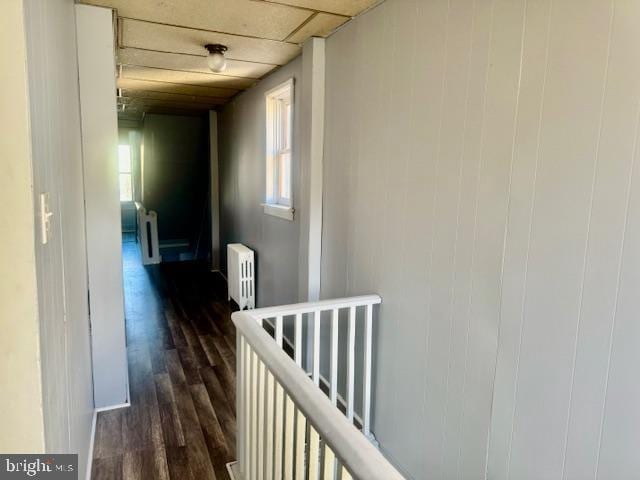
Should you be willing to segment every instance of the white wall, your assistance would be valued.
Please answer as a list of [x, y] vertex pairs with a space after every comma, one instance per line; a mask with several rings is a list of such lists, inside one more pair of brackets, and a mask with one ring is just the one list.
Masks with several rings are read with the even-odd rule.
[[[23, 292], [16, 292], [26, 317], [14, 316], [4, 335], [13, 345], [13, 352], [29, 351], [29, 356], [23, 358], [25, 371], [15, 364], [14, 376], [23, 375], [28, 388], [14, 398], [17, 403], [25, 393], [24, 404], [6, 411], [12, 418], [2, 429], [13, 436], [4, 443], [13, 450], [79, 453], [81, 472], [86, 466], [93, 408], [87, 291], [87, 273], [82, 175], [82, 158], [74, 2], [70, 0], [28, 0], [17, 2], [12, 1], [9, 32], [14, 32], [16, 37], [5, 41], [18, 46], [13, 57], [4, 60], [17, 72], [28, 72], [28, 106], [22, 86], [8, 92], [16, 98], [10, 105], [12, 118], [1, 126], [18, 135], [7, 137], [19, 147], [26, 131], [25, 115], [29, 114], [31, 159], [21, 150], [16, 157], [6, 157], [18, 170], [15, 197], [4, 203], [6, 209], [25, 218], [4, 224], [23, 234], [21, 246], [11, 251], [8, 276], [18, 272], [17, 278], [25, 280]], [[34, 235], [32, 222], [38, 218], [40, 193], [50, 194], [51, 234], [48, 244], [42, 245], [40, 234]], [[32, 253], [20, 252], [23, 248], [34, 250], [37, 281], [37, 299], [32, 297], [32, 286], [28, 281]], [[32, 324], [34, 307], [38, 308], [39, 352], [32, 347], [37, 331]], [[30, 386], [42, 378], [42, 396]], [[41, 374], [31, 368], [34, 354], [40, 365]], [[34, 437], [33, 447], [23, 442], [28, 434]], [[24, 17], [16, 18], [21, 3], [24, 8]], [[24, 176], [30, 169], [33, 176], [28, 183]], [[44, 427], [44, 445], [41, 439], [42, 427], [37, 428], [36, 421]], [[28, 413], [34, 417], [26, 423], [23, 415]], [[26, 434], [20, 430], [33, 426], [34, 430]], [[20, 47], [26, 38], [27, 54]], [[30, 201], [25, 198], [25, 194], [33, 195]], [[3, 193], [7, 179], [3, 178]], [[3, 396], [7, 395], [3, 381]]]
[[86, 227], [91, 316], [94, 393], [95, 407], [104, 407], [124, 404], [129, 401], [125, 329], [121, 240], [121, 218], [117, 151], [118, 141], [113, 33], [112, 9], [77, 4], [76, 8], [77, 24], [79, 75], [82, 122], [82, 141], [84, 161], [84, 179], [87, 220]]
[[635, 168], [640, 92], [640, 4], [625, 1], [477, 0], [389, 0], [343, 28], [327, 40], [322, 286], [322, 297], [377, 292], [383, 297], [376, 333], [375, 433], [383, 449], [411, 478], [626, 479], [637, 477], [640, 461], [635, 448], [640, 440], [640, 388], [636, 378], [640, 341], [637, 313], [640, 309], [640, 186]]
[[0, 57], [5, 64], [14, 66], [0, 74], [0, 127], [3, 133], [0, 137], [0, 169], [2, 173], [0, 192], [0, 204], [6, 206], [0, 210], [0, 224], [11, 228], [3, 228], [0, 237], [0, 329], [6, 334], [0, 335], [0, 350], [2, 357], [0, 364], [0, 383], [2, 390], [0, 397], [0, 451], [10, 453], [44, 451], [44, 431], [39, 354], [39, 336], [37, 290], [35, 258], [35, 219], [29, 121], [28, 86], [26, 67], [26, 43], [23, 4], [23, 0], [9, 0], [3, 4], [3, 13], [0, 17]]
[[640, 461], [636, 447], [640, 441], [640, 388], [634, 366], [640, 361], [640, 277], [640, 186], [637, 169], [640, 87], [640, 3], [590, 1], [554, 3], [543, 1], [528, 4], [524, 14], [521, 87], [515, 126], [510, 205], [504, 264], [501, 329], [488, 471], [493, 478], [630, 479], [638, 476]]

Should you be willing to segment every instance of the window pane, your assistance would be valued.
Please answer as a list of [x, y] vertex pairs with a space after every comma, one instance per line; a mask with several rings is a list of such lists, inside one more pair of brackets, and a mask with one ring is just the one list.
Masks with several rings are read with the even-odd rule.
[[277, 129], [278, 133], [277, 140], [278, 143], [276, 147], [279, 152], [290, 148], [291, 134], [291, 105], [283, 99], [277, 101]]
[[130, 145], [119, 145], [118, 149], [119, 157], [119, 173], [131, 173], [132, 168], [131, 164]]
[[120, 201], [133, 201], [131, 174], [129, 173], [122, 173], [119, 175], [120, 191]]
[[291, 144], [292, 129], [291, 125], [292, 115], [292, 104], [287, 102], [285, 106], [285, 112], [283, 121], [284, 129], [283, 127], [284, 133], [283, 144], [285, 149], [291, 149]]
[[288, 151], [278, 155], [278, 170], [279, 176], [278, 181], [279, 199], [279, 203], [282, 203], [286, 205], [290, 205], [291, 191], [291, 153]]
[[267, 124], [266, 153], [266, 200], [270, 203], [275, 203], [285, 206], [292, 207], [292, 193], [291, 189], [292, 169], [291, 165], [292, 157], [291, 152], [293, 139], [292, 135], [293, 95], [292, 82], [288, 81], [267, 95], [266, 100], [266, 120]]
[[283, 132], [284, 128], [283, 121], [283, 108], [281, 100], [276, 100], [276, 120], [275, 118], [276, 125], [276, 151], [279, 151], [283, 149]]

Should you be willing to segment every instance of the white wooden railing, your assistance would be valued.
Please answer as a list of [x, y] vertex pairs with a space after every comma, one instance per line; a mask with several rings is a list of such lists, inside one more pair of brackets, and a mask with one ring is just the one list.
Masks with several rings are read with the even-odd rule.
[[142, 262], [145, 265], [161, 263], [161, 256], [159, 252], [159, 246], [157, 220], [157, 213], [154, 211], [147, 211], [145, 207], [139, 202], [135, 202], [137, 222], [137, 236], [141, 254]]
[[[232, 317], [237, 329], [237, 417], [238, 421], [236, 477], [245, 480], [392, 480], [403, 478], [367, 438], [370, 433], [371, 371], [373, 307], [382, 300], [376, 295], [364, 296], [235, 312]], [[356, 382], [356, 329], [359, 324], [362, 334], [358, 337], [362, 342], [362, 378]], [[346, 321], [346, 365], [339, 365], [340, 323]], [[338, 370], [346, 369], [346, 379], [343, 386], [346, 397], [342, 412], [338, 399], [339, 385]], [[329, 378], [325, 393], [321, 387], [321, 362], [327, 359], [323, 356], [328, 354]], [[326, 352], [321, 352], [321, 323], [328, 322], [329, 346]], [[362, 401], [356, 406], [355, 388], [360, 383], [362, 390]], [[285, 323], [289, 333], [293, 332], [293, 339], [284, 338]], [[303, 341], [303, 330], [311, 337], [310, 345]], [[355, 410], [360, 407], [361, 419], [356, 419]], [[306, 353], [310, 361], [305, 363], [302, 355]], [[303, 367], [309, 362], [309, 372]]]

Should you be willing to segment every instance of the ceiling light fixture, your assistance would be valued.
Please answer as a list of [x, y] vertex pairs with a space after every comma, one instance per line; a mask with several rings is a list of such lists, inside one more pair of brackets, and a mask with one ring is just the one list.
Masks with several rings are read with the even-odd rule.
[[226, 60], [224, 56], [224, 52], [226, 52], [228, 48], [224, 45], [218, 44], [208, 44], [204, 46], [209, 52], [207, 59], [207, 63], [209, 68], [214, 72], [221, 72], [225, 70], [226, 66]]

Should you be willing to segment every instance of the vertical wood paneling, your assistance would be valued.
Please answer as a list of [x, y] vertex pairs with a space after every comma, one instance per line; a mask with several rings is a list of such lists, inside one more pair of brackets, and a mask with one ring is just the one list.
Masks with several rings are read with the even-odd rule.
[[[629, 214], [628, 206], [634, 158], [637, 154], [638, 130], [638, 103], [640, 99], [640, 65], [637, 48], [640, 43], [640, 33], [636, 27], [640, 12], [638, 2], [615, 2], [613, 6], [608, 64], [602, 112], [602, 122], [593, 190], [588, 243], [573, 363], [572, 389], [565, 441], [564, 478], [577, 480], [583, 478], [631, 478], [638, 473], [640, 466], [629, 446], [639, 442], [638, 423], [628, 422], [628, 404], [637, 402], [637, 395], [624, 395], [621, 404], [612, 403], [618, 412], [625, 412], [624, 428], [630, 428], [631, 436], [626, 436], [623, 430], [616, 430], [614, 442], [607, 441], [602, 445], [607, 453], [602, 457], [601, 444], [601, 427], [604, 421], [611, 336], [617, 317], [621, 261], [627, 262], [633, 257], [623, 257], [623, 249], [632, 239], [624, 240]], [[631, 385], [636, 381], [624, 374], [622, 381]], [[629, 338], [637, 342], [638, 336], [629, 331]], [[637, 356], [633, 353], [628, 361], [637, 362]]]
[[638, 307], [638, 190], [633, 162], [637, 150], [640, 92], [639, 7], [632, 1], [486, 0], [414, 1], [390, 0], [355, 20], [328, 39], [323, 232], [323, 297], [375, 291], [384, 298], [374, 330], [374, 396], [372, 428], [384, 452], [414, 478], [632, 479], [639, 469], [633, 447], [640, 439], [636, 410], [640, 395], [631, 366], [637, 364], [640, 332], [632, 318]]
[[637, 247], [640, 243], [640, 179], [639, 157], [640, 153], [636, 149], [631, 177], [631, 187], [626, 214], [625, 233], [614, 313], [614, 321], [610, 338], [608, 367], [602, 423], [599, 441], [596, 468], [596, 479], [612, 479], [621, 480], [637, 476], [640, 466], [636, 447], [640, 439], [640, 426], [638, 408], [640, 401], [640, 390], [635, 367], [638, 363], [640, 331], [638, 319], [638, 309], [640, 285], [640, 253]]
[[461, 444], [461, 458], [466, 460], [461, 468], [461, 477], [478, 478], [486, 467], [486, 443], [490, 424], [492, 383], [494, 375], [497, 334], [499, 324], [502, 262], [511, 177], [516, 115], [518, 111], [521, 74], [522, 45], [524, 32], [525, 2], [496, 0], [493, 5], [491, 39], [481, 143], [481, 153], [479, 175], [477, 181], [477, 200], [475, 224], [470, 313], [471, 323], [469, 328], [468, 365], [464, 415], [467, 423]]
[[[33, 386], [42, 382], [38, 406], [42, 411], [44, 418], [33, 412], [33, 420], [40, 425], [30, 433], [12, 435], [11, 448], [16, 448], [20, 438], [36, 439], [44, 421], [44, 450], [49, 451], [71, 451], [79, 453], [79, 471], [85, 471], [93, 410], [93, 396], [87, 296], [87, 274], [80, 108], [74, 3], [70, 1], [52, 1], [32, 0], [10, 4], [6, 18], [12, 18], [18, 9], [21, 19], [10, 20], [24, 25], [19, 42], [12, 46], [21, 72], [28, 75], [28, 101], [21, 89], [3, 88], [12, 95], [23, 97], [22, 101], [11, 102], [11, 110], [21, 109], [15, 116], [15, 124], [19, 125], [25, 114], [29, 116], [31, 160], [8, 156], [2, 181], [12, 183], [4, 190], [11, 193], [21, 185], [12, 178], [20, 168], [28, 169], [30, 189], [38, 216], [41, 192], [50, 194], [50, 208], [54, 215], [51, 219], [51, 236], [47, 245], [42, 245], [37, 231], [34, 245], [26, 235], [22, 246], [35, 254], [38, 301], [29, 297], [29, 305], [39, 309], [38, 326], [33, 328], [37, 337], [39, 327], [40, 352], [32, 356], [42, 369], [41, 373], [26, 376]], [[9, 258], [2, 276], [9, 276], [14, 262], [34, 268], [7, 242], [2, 245]], [[17, 285], [15, 301], [23, 294], [33, 295], [26, 285]], [[20, 142], [4, 129], [8, 145], [18, 146]], [[34, 218], [27, 222], [28, 214], [17, 223], [33, 226]], [[9, 83], [20, 80], [20, 75], [5, 75]], [[25, 349], [16, 333], [12, 332], [11, 339]], [[5, 365], [11, 365], [12, 351], [5, 355]], [[43, 449], [42, 444], [35, 441], [32, 450]], [[15, 191], [13, 201], [22, 202], [22, 197]], [[23, 212], [7, 204], [6, 208], [13, 212]], [[10, 400], [21, 402], [20, 396], [13, 396]], [[3, 223], [10, 228], [10, 215]], [[18, 169], [9, 164], [23, 162]], [[27, 318], [19, 318], [20, 322], [27, 326]], [[21, 279], [11, 271], [12, 280]], [[5, 57], [8, 72], [11, 61]], [[14, 367], [11, 374], [20, 375]]]
[[[324, 295], [354, 293], [368, 289], [385, 295], [376, 332], [374, 408], [376, 412], [373, 429], [387, 454], [417, 476], [481, 475], [484, 465], [498, 327], [500, 268], [506, 215], [524, 9], [523, 2], [468, 1], [416, 2], [398, 0], [387, 2], [336, 34], [328, 42], [327, 126], [349, 119], [356, 127], [357, 148], [354, 155], [353, 139], [328, 129], [325, 180], [329, 202], [326, 230], [348, 232], [346, 239], [326, 241]], [[366, 41], [381, 41], [380, 49], [350, 47]], [[348, 194], [340, 195], [338, 185], [346, 176], [350, 179]], [[350, 83], [353, 76], [359, 89], [354, 94]], [[501, 24], [493, 29], [494, 15]], [[483, 126], [487, 114], [492, 125]], [[331, 257], [335, 251], [348, 257]], [[388, 62], [377, 63], [382, 55]]]
[[[431, 280], [432, 249], [433, 225], [438, 143], [443, 105], [445, 53], [448, 35], [448, 1], [417, 2], [416, 21], [416, 42], [420, 46], [415, 53], [413, 101], [416, 105], [413, 109], [410, 162], [405, 171], [407, 201], [405, 206], [406, 216], [402, 229], [406, 234], [403, 245], [404, 270], [402, 283], [407, 297], [412, 299], [410, 308], [405, 311], [406, 316], [398, 324], [394, 334], [402, 340], [402, 354], [421, 369], [426, 368], [427, 346], [430, 323], [424, 312], [428, 310], [429, 303], [428, 286]], [[407, 469], [412, 472], [421, 472], [425, 470], [426, 458], [426, 439], [424, 433], [427, 385], [422, 377], [418, 380], [396, 382], [396, 402], [394, 406], [398, 411], [411, 412], [411, 415], [398, 415], [393, 419], [397, 430], [410, 436], [416, 440], [400, 447], [406, 452], [402, 457]], [[369, 257], [372, 263], [380, 261], [376, 251]], [[377, 436], [379, 431], [377, 416], [375, 429]], [[377, 291], [378, 285], [372, 285], [369, 290]], [[374, 398], [378, 409], [377, 394]]]
[[464, 125], [466, 114], [467, 101], [466, 94], [472, 45], [473, 15], [473, 2], [455, 0], [449, 2], [448, 25], [443, 101], [444, 108], [442, 113], [436, 161], [437, 167], [434, 188], [433, 222], [435, 227], [431, 245], [432, 251], [431, 280], [428, 292], [429, 300], [430, 334], [427, 340], [426, 349], [427, 354], [425, 375], [427, 385], [425, 401], [425, 427], [431, 432], [426, 437], [426, 476], [434, 478], [441, 478], [443, 471], [442, 461], [444, 432], [448, 411], [447, 396], [449, 384], [449, 370], [453, 328], [458, 322], [452, 316], [452, 299], [459, 213], [461, 163], [463, 156]]
[[[519, 356], [510, 460], [507, 471], [511, 478], [556, 478], [562, 474], [563, 454], [571, 385], [571, 368], [577, 323], [580, 312], [581, 283], [583, 278], [595, 165], [600, 135], [601, 113], [606, 71], [611, 7], [610, 2], [554, 2], [551, 16], [550, 43], [539, 146], [539, 158], [525, 291], [522, 338]], [[567, 141], [566, 131], [571, 131], [571, 141]], [[542, 405], [546, 414], [540, 415]]]
[[[386, 279], [385, 265], [375, 261], [376, 254], [389, 248], [387, 241], [389, 237], [388, 226], [384, 226], [384, 214], [389, 194], [386, 188], [387, 179], [386, 174], [390, 161], [389, 154], [394, 155], [389, 150], [389, 119], [393, 96], [391, 85], [393, 78], [393, 68], [385, 68], [385, 62], [380, 62], [381, 70], [377, 70], [372, 77], [363, 81], [375, 81], [379, 108], [374, 129], [379, 133], [373, 141], [375, 150], [370, 161], [371, 174], [370, 181], [376, 193], [370, 200], [378, 220], [371, 226], [359, 225], [359, 232], [362, 227], [370, 227], [369, 235], [372, 239], [374, 250], [370, 273], [376, 285], [381, 285]], [[386, 59], [394, 58], [394, 32], [393, 25], [396, 20], [393, 11], [393, 3], [382, 3], [378, 16], [379, 53]], [[381, 374], [393, 382], [393, 367], [396, 361], [392, 333], [395, 324], [391, 321], [384, 324], [378, 324], [377, 336], [388, 338], [390, 341], [380, 345], [376, 353]], [[392, 384], [388, 388], [374, 389], [373, 395], [381, 409], [391, 413], [384, 418], [380, 417], [379, 431], [382, 436], [395, 428], [394, 422], [397, 418], [393, 401], [395, 394]], [[394, 304], [390, 303], [381, 308], [381, 312], [391, 308]], [[356, 251], [356, 246], [351, 244], [349, 251]], [[354, 276], [353, 272], [346, 272], [348, 276]], [[354, 168], [349, 164], [349, 168], [352, 173]], [[359, 178], [358, 185], [363, 181]]]
[[[529, 0], [527, 4], [525, 33], [522, 56], [522, 73], [514, 149], [508, 229], [508, 241], [505, 246], [501, 311], [502, 316], [494, 392], [494, 406], [492, 414], [491, 441], [489, 454], [488, 475], [497, 478], [506, 478], [510, 451], [511, 429], [515, 406], [514, 400], [523, 312], [533, 197], [535, 186], [539, 153], [538, 143], [541, 126], [542, 102], [546, 77], [549, 22], [552, 0]], [[496, 436], [495, 431], [509, 432]]]
[[490, 48], [493, 0], [477, 0], [473, 5], [473, 19], [470, 55], [465, 90], [466, 103], [463, 127], [464, 131], [457, 218], [456, 247], [452, 301], [449, 364], [445, 426], [442, 451], [443, 478], [458, 478], [465, 463], [458, 461], [461, 457], [460, 443], [468, 431], [467, 425], [475, 421], [474, 417], [467, 415], [467, 389], [469, 362], [469, 337], [471, 322], [470, 310], [474, 245], [476, 225], [478, 178], [484, 117], [485, 94], [486, 90]]
[[[390, 58], [389, 72], [383, 85], [384, 119], [376, 184], [381, 186], [379, 215], [378, 252], [401, 248], [394, 233], [402, 228], [406, 212], [404, 208], [408, 195], [403, 185], [409, 161], [411, 120], [414, 106], [411, 101], [412, 93], [415, 89], [413, 76], [414, 66], [413, 59], [416, 49], [416, 1], [407, 0], [388, 4], [385, 25]], [[397, 336], [391, 332], [398, 330], [408, 311], [408, 306], [400, 302], [393, 301], [385, 304], [383, 308], [390, 321], [383, 324], [377, 324], [377, 336], [388, 338], [389, 342], [375, 354], [380, 369], [390, 380], [384, 388], [373, 387], [374, 397], [393, 412], [379, 425], [393, 438], [397, 438], [398, 417], [396, 406], [398, 395], [397, 384], [403, 381], [399, 376], [405, 376], [401, 366], [406, 360], [402, 354]], [[398, 254], [398, 261], [385, 265], [374, 261], [378, 285], [387, 291], [399, 293], [402, 288], [403, 265], [402, 256]], [[358, 277], [353, 268], [353, 273], [349, 272], [349, 279]], [[357, 247], [353, 245], [349, 251], [356, 251]], [[398, 294], [391, 298], [399, 298]]]

